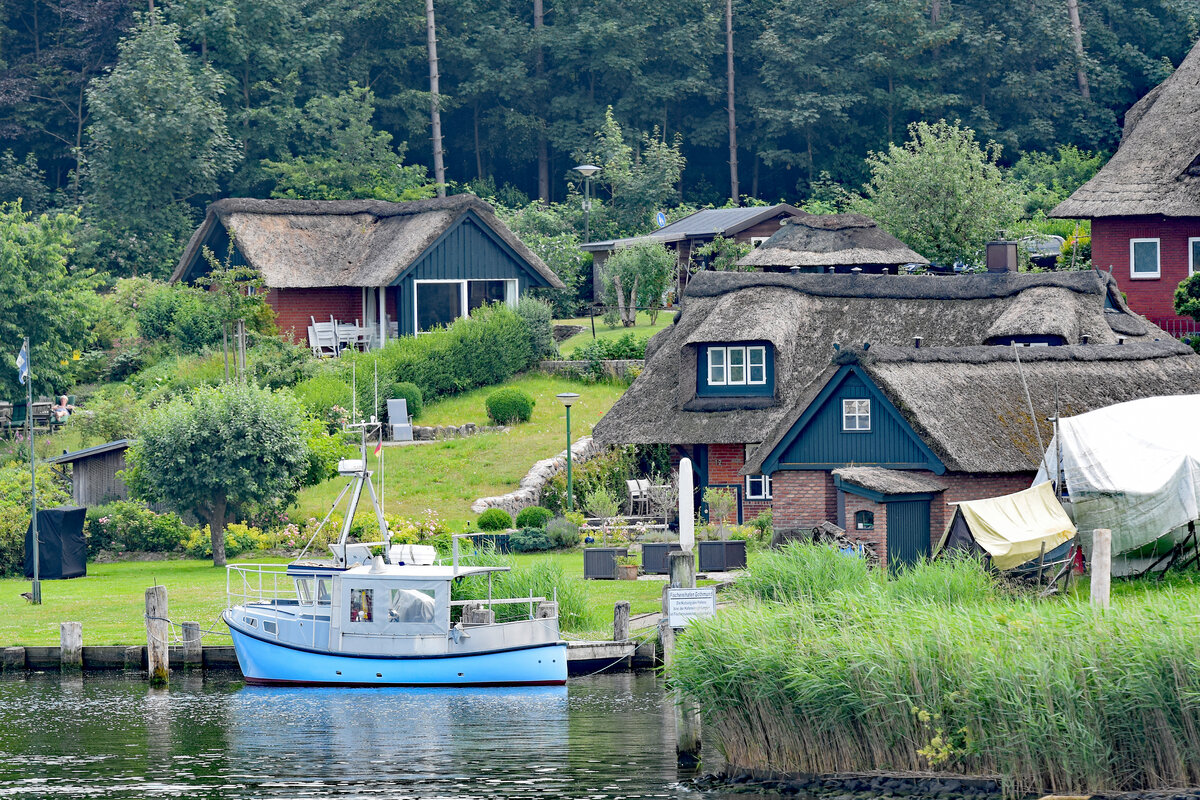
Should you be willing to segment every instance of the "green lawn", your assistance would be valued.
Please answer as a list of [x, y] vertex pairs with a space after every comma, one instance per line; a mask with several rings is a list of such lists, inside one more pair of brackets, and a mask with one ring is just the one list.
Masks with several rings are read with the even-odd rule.
[[[534, 418], [504, 434], [490, 433], [420, 445], [384, 448], [384, 506], [387, 514], [418, 515], [430, 508], [457, 530], [466, 522], [476, 520], [469, 506], [480, 497], [499, 495], [513, 490], [535, 461], [556, 455], [566, 447], [565, 409], [554, 395], [571, 390], [581, 396], [572, 408], [572, 439], [586, 435], [623, 392], [625, 387], [603, 383], [589, 384], [558, 377], [536, 376], [522, 377], [505, 384], [523, 389], [535, 398]], [[489, 424], [484, 400], [497, 386], [466, 393], [428, 406], [416, 425], [461, 425], [465, 423]], [[348, 479], [338, 478], [301, 492], [298, 516], [322, 518]], [[369, 449], [368, 457], [379, 481], [378, 464]]]
[[[631, 332], [638, 338], [648, 338], [659, 331], [671, 325], [675, 313], [675, 309], [668, 309], [660, 312], [654, 325], [650, 324], [649, 312], [638, 312], [636, 325], [628, 328], [619, 325], [612, 329], [598, 317], [595, 320], [595, 339], [615, 339]], [[554, 324], [582, 325], [586, 330], [558, 344], [560, 351], [565, 358], [578, 347], [588, 344], [593, 340], [592, 327], [592, 320], [587, 317], [573, 319], [555, 320]]]
[[[85, 645], [145, 644], [144, 611], [144, 590], [158, 583], [167, 587], [170, 618], [174, 621], [200, 621], [202, 629], [225, 630], [218, 616], [226, 604], [226, 570], [214, 568], [209, 561], [174, 560], [151, 562], [126, 562], [88, 565], [88, 577], [71, 580], [43, 582], [43, 605], [34, 607], [19, 595], [29, 589], [29, 582], [21, 579], [0, 579], [0, 645], [58, 645], [60, 621], [82, 621]], [[614, 602], [629, 601], [633, 615], [660, 609], [662, 581], [582, 581], [583, 553], [578, 550], [513, 556], [518, 566], [530, 564], [539, 559], [550, 559], [561, 565], [567, 577], [583, 584], [593, 611], [585, 629], [569, 632], [576, 637], [610, 638]], [[237, 562], [256, 563], [283, 563], [286, 559], [249, 556]], [[225, 636], [205, 636], [205, 645], [229, 644]]]

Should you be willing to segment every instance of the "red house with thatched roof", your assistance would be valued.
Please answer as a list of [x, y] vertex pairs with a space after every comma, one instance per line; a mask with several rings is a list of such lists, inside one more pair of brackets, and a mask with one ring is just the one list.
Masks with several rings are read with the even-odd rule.
[[1196, 45], [1172, 75], [1148, 93], [1126, 113], [1121, 146], [1104, 168], [1051, 212], [1054, 217], [1091, 219], [1092, 264], [1112, 271], [1132, 308], [1174, 335], [1195, 331], [1196, 322], [1176, 316], [1172, 299], [1178, 283], [1200, 268], [1200, 44]]

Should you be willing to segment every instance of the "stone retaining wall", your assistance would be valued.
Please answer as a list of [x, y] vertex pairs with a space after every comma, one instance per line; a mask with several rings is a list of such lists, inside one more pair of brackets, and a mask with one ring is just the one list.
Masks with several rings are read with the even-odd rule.
[[[554, 457], [537, 461], [521, 480], [517, 490], [501, 496], [480, 498], [471, 505], [472, 512], [479, 514], [490, 508], [501, 508], [515, 518], [519, 511], [526, 507], [538, 504], [544, 487], [553, 476], [566, 469], [566, 449]], [[595, 444], [590, 436], [585, 436], [576, 441], [571, 447], [573, 464], [583, 463], [601, 452], [603, 448]]]
[[465, 437], [474, 435], [478, 433], [486, 433], [495, 432], [502, 433], [507, 432], [511, 429], [506, 426], [480, 426], [475, 423], [466, 423], [460, 426], [447, 425], [429, 426], [413, 426], [413, 439], [419, 441], [425, 441]]
[[[590, 362], [585, 360], [548, 360], [539, 362], [539, 369], [547, 373], [576, 377], [580, 377], [590, 374]], [[608, 360], [602, 361], [604, 372], [607, 376], [620, 379], [625, 379], [631, 368], [638, 372], [644, 367], [645, 361], [640, 359]]]

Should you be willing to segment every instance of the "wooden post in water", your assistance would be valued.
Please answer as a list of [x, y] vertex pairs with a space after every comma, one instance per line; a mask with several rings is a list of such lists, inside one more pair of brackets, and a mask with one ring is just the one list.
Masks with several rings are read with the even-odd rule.
[[629, 639], [630, 617], [630, 603], [624, 601], [615, 603], [614, 608], [613, 641], [618, 642], [626, 641]]
[[[699, 709], [696, 701], [685, 698], [677, 687], [674, 691], [675, 709], [677, 763], [685, 765], [699, 764], [701, 748], [701, 731]], [[695, 588], [695, 554], [689, 551], [673, 552], [668, 555], [669, 575], [669, 588]], [[668, 674], [673, 661], [676, 637], [674, 630], [670, 627], [668, 593], [664, 592], [663, 619], [660, 629], [663, 639], [664, 661]]]
[[154, 686], [167, 686], [169, 678], [169, 648], [168, 597], [166, 587], [159, 585], [147, 589], [145, 593], [145, 618], [147, 637], [147, 657], [149, 682]]
[[183, 660], [186, 667], [201, 667], [203, 659], [200, 626], [196, 621], [186, 621], [181, 624], [184, 652]]
[[82, 669], [82, 622], [62, 622], [60, 626], [60, 668], [61, 672], [77, 671]]
[[1111, 529], [1094, 529], [1092, 555], [1089, 567], [1091, 581], [1090, 586], [1090, 600], [1092, 605], [1106, 610], [1109, 606], [1111, 578]]

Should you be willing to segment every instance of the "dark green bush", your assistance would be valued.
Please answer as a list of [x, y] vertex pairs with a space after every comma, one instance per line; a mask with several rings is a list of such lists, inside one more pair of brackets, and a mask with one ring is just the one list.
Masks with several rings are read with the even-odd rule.
[[577, 360], [631, 360], [644, 359], [648, 337], [638, 337], [631, 332], [614, 339], [596, 339], [576, 349], [573, 353], [573, 358]]
[[487, 415], [498, 424], [509, 424], [517, 422], [526, 422], [532, 417], [533, 409], [535, 402], [529, 394], [519, 389], [510, 387], [500, 389], [490, 394], [486, 400]]
[[85, 527], [89, 556], [93, 556], [101, 551], [172, 552], [180, 549], [190, 533], [188, 526], [174, 513], [157, 514], [141, 503], [129, 501], [117, 501], [88, 509]]
[[305, 378], [307, 373], [313, 369], [314, 359], [308, 347], [293, 344], [277, 336], [255, 337], [258, 341], [248, 351], [248, 368], [259, 385], [267, 388], [278, 389], [293, 386]]
[[579, 527], [564, 517], [557, 517], [547, 522], [544, 528], [555, 548], [572, 548], [578, 546], [580, 539]]
[[[623, 509], [628, 492], [625, 481], [634, 475], [634, 460], [633, 447], [613, 449], [575, 466], [573, 472], [573, 488], [575, 500], [575, 508], [579, 509], [583, 498], [600, 488], [606, 488], [614, 497], [618, 498]], [[566, 475], [564, 470], [552, 476], [543, 489], [540, 504], [558, 515], [566, 511]]]
[[538, 506], [529, 506], [521, 510], [514, 521], [517, 528], [544, 528], [547, 522], [553, 517], [553, 513], [548, 509]]
[[[388, 395], [389, 399], [405, 399], [407, 403], [407, 410], [414, 420], [421, 415], [423, 408], [423, 396], [421, 390], [416, 384], [409, 382], [398, 382], [391, 385]], [[383, 412], [385, 416], [387, 412], [385, 402]]]
[[210, 299], [199, 292], [189, 292], [182, 297], [175, 311], [170, 328], [170, 332], [176, 347], [182, 352], [191, 352], [216, 345], [222, 341], [222, 324], [217, 306]]
[[485, 531], [496, 531], [507, 530], [513, 526], [513, 519], [504, 509], [492, 508], [484, 511], [478, 519], [477, 524], [480, 530]]
[[539, 359], [548, 357], [556, 351], [552, 333], [552, 322], [553, 312], [549, 304], [529, 296], [522, 296], [517, 305], [517, 313], [523, 319], [530, 338], [533, 359]]
[[539, 552], [553, 549], [555, 545], [543, 529], [531, 527], [517, 530], [510, 534], [509, 540], [511, 551], [516, 552]]
[[162, 340], [170, 337], [171, 327], [183, 293], [172, 285], [156, 284], [145, 291], [137, 306], [137, 326], [139, 335], [146, 340]]
[[145, 363], [143, 348], [136, 345], [115, 350], [110, 361], [108, 376], [110, 380], [120, 382], [131, 376], [143, 367]]

